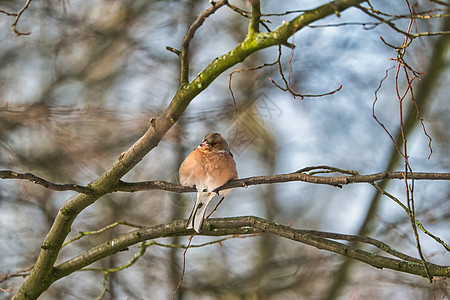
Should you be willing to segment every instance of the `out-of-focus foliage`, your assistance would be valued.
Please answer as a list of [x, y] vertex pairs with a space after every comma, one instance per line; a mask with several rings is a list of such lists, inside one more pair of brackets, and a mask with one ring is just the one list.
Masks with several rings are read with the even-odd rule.
[[[33, 173], [54, 182], [86, 184], [97, 177], [147, 129], [150, 118], [163, 110], [176, 91], [179, 78], [179, 58], [165, 47], [179, 48], [188, 27], [201, 11], [211, 5], [206, 1], [150, 1], [138, 0], [52, 1], [33, 1], [16, 26], [22, 31], [30, 31], [32, 35], [16, 37], [10, 27], [15, 17], [0, 15], [0, 168]], [[329, 165], [371, 174], [383, 170], [393, 146], [388, 136], [372, 117], [374, 93], [386, 70], [396, 64], [388, 59], [396, 53], [379, 40], [380, 35], [391, 44], [400, 45], [404, 37], [384, 25], [374, 27], [350, 24], [345, 26], [327, 26], [302, 29], [291, 42], [295, 44], [292, 61], [293, 89], [305, 94], [325, 93], [344, 85], [340, 92], [320, 98], [294, 99], [271, 84], [269, 78], [281, 83], [277, 66], [233, 74], [232, 88], [237, 102], [234, 107], [228, 85], [228, 75], [224, 74], [194, 100], [181, 120], [164, 139], [125, 179], [177, 181], [177, 169], [184, 156], [210, 131], [220, 131], [231, 143], [240, 177], [290, 172], [312, 165]], [[177, 297], [181, 299], [319, 299], [326, 293], [341, 257], [268, 235], [244, 239], [231, 239], [218, 246], [189, 249], [186, 258], [186, 275]], [[289, 183], [236, 189], [216, 211], [215, 216], [257, 215], [296, 228], [313, 229], [351, 234], [357, 232], [374, 190], [369, 185], [351, 185], [341, 189], [302, 183]], [[1, 180], [0, 185], [0, 275], [14, 272], [33, 264], [43, 240], [60, 206], [73, 193], [51, 191], [27, 182]], [[194, 198], [159, 191], [132, 193], [118, 193], [105, 196], [83, 212], [72, 226], [71, 238], [81, 231], [97, 230], [120, 219], [147, 226], [187, 217]], [[181, 274], [183, 250], [151, 246], [135, 265], [111, 276], [105, 299], [167, 299], [175, 289]], [[342, 292], [342, 299], [396, 298], [441, 299], [448, 290], [444, 282], [428, 283], [426, 279], [356, 264]], [[411, 166], [418, 171], [448, 171], [449, 119], [449, 72], [447, 67], [421, 114], [433, 139], [433, 156], [428, 160], [427, 138], [418, 129], [408, 138]], [[191, 72], [193, 76], [216, 57], [230, 50], [245, 37], [249, 21], [228, 8], [222, 8], [201, 27], [191, 45]], [[448, 182], [416, 182], [415, 193], [417, 218], [444, 241], [449, 241], [450, 204]], [[401, 208], [385, 197], [377, 215], [373, 236], [413, 256], [417, 253], [409, 221]], [[55, 283], [42, 299], [93, 299], [102, 291], [103, 272], [86, 271], [76, 273]], [[377, 115], [393, 133], [398, 129], [398, 111], [391, 73], [378, 95]], [[437, 37], [417, 39], [408, 49], [407, 60], [417, 70], [426, 71]], [[62, 259], [71, 257], [130, 228], [119, 226], [100, 235], [86, 237], [62, 249]], [[262, 13], [282, 13], [290, 10], [315, 8], [320, 1], [262, 1]], [[315, 25], [375, 21], [356, 9], [350, 9], [343, 14], [318, 21]], [[441, 246], [425, 236], [421, 236], [425, 255], [432, 262], [445, 263], [450, 257]], [[243, 69], [275, 61], [278, 56], [277, 48], [270, 48], [253, 55], [237, 68]], [[98, 267], [115, 267], [127, 262], [139, 250], [137, 246], [94, 264]], [[378, 9], [394, 14], [408, 14], [407, 4], [373, 0]], [[420, 32], [439, 30], [441, 20], [417, 20]], [[0, 9], [12, 12], [20, 10], [23, 1], [0, 1]], [[401, 198], [404, 194], [403, 182], [391, 183], [388, 190]], [[17, 290], [24, 278], [13, 278], [0, 286]], [[292, 50], [284, 46], [282, 58], [285, 74], [289, 74], [288, 60]], [[418, 2], [418, 11], [440, 6], [424, 0]], [[268, 27], [275, 28], [286, 16], [273, 16]], [[251, 10], [247, 1], [229, 1], [246, 10]], [[165, 243], [185, 243], [186, 239], [161, 239]], [[197, 236], [193, 241], [198, 244], [212, 239]], [[1, 293], [0, 299], [9, 299], [10, 293]]]

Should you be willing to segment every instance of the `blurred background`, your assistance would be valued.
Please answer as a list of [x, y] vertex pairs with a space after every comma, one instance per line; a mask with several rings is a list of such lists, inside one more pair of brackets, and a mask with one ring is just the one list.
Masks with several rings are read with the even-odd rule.
[[[87, 184], [108, 169], [118, 156], [143, 134], [149, 125], [149, 119], [156, 116], [167, 106], [177, 89], [179, 77], [179, 58], [165, 47], [180, 48], [184, 34], [201, 11], [209, 7], [209, 1], [77, 0], [48, 1], [32, 2], [17, 24], [17, 29], [32, 35], [16, 37], [11, 29], [14, 18], [0, 13], [0, 168], [32, 173], [53, 182]], [[229, 72], [273, 62], [278, 58], [278, 47], [273, 47], [256, 53], [222, 75], [192, 102], [182, 118], [151, 153], [123, 179], [129, 181], [162, 180], [177, 182], [178, 167], [186, 155], [199, 144], [205, 134], [212, 131], [220, 132], [228, 139], [236, 160], [239, 177], [288, 173], [308, 166], [327, 165], [368, 174], [390, 169], [403, 170], [402, 162], [389, 137], [371, 116], [375, 92], [387, 70], [397, 65], [391, 59], [397, 54], [380, 40], [381, 35], [390, 44], [400, 46], [404, 38], [386, 25], [372, 26], [375, 21], [353, 7], [301, 30], [289, 41], [296, 45], [292, 63], [292, 89], [302, 94], [323, 94], [344, 86], [338, 93], [318, 98], [295, 99], [272, 84], [269, 78], [281, 85], [282, 80], [277, 66], [233, 74], [232, 79], [235, 107], [229, 88]], [[341, 256], [277, 237], [265, 235], [243, 239], [230, 239], [221, 244], [189, 249], [186, 258], [186, 274], [176, 299], [449, 299], [449, 289], [444, 281], [429, 282], [424, 278], [388, 270], [379, 270], [358, 262], [350, 264]], [[355, 184], [339, 188], [297, 182], [236, 189], [221, 205], [213, 217], [253, 215], [297, 228], [352, 234], [364, 233], [412, 256], [418, 257], [411, 226], [405, 212], [389, 198], [379, 197], [366, 227], [361, 227], [376, 196], [376, 190], [368, 184]], [[55, 192], [25, 181], [0, 179], [0, 274], [13, 273], [34, 264], [43, 240], [59, 208], [74, 192]], [[428, 140], [417, 121], [408, 130], [409, 160], [414, 171], [449, 172], [449, 46], [435, 68], [431, 66], [440, 37], [425, 37], [414, 40], [405, 57], [411, 67], [421, 72], [441, 71], [419, 108], [432, 141], [433, 153], [429, 160]], [[69, 239], [81, 231], [96, 230], [121, 220], [143, 225], [154, 225], [188, 217], [195, 195], [148, 191], [106, 195], [82, 212], [73, 224]], [[180, 278], [184, 250], [151, 246], [135, 265], [111, 275], [104, 299], [169, 299]], [[197, 32], [191, 46], [191, 79], [216, 57], [234, 48], [245, 37], [249, 20], [224, 6], [207, 20]], [[415, 185], [416, 216], [427, 229], [448, 243], [450, 239], [450, 191], [447, 181], [417, 181]], [[53, 284], [41, 299], [94, 299], [102, 292], [103, 272], [86, 271], [75, 273]], [[376, 115], [394, 136], [399, 130], [398, 103], [394, 85], [394, 68], [378, 93]], [[132, 229], [119, 226], [99, 235], [86, 237], [63, 248], [60, 254], [60, 262]], [[310, 9], [329, 1], [261, 1], [262, 13], [272, 13]], [[440, 245], [427, 236], [420, 234], [424, 255], [430, 262], [449, 265], [450, 254]], [[136, 247], [99, 261], [95, 267], [116, 267], [126, 263], [140, 249]], [[372, 1], [374, 7], [388, 14], [405, 15], [409, 14], [406, 2]], [[416, 20], [419, 32], [440, 31], [443, 25], [443, 18]], [[405, 203], [404, 181], [389, 182], [385, 188]], [[18, 12], [26, 1], [0, 1], [0, 10]], [[446, 8], [431, 1], [410, 2], [419, 11]], [[267, 17], [271, 30], [299, 13]], [[17, 290], [25, 278], [16, 277], [0, 283], [0, 288]], [[281, 59], [286, 77], [291, 49], [283, 46]], [[162, 243], [186, 244], [187, 238], [159, 239]], [[248, 0], [229, 2], [250, 12]], [[211, 241], [215, 238], [195, 236], [193, 244]], [[397, 20], [397, 25], [406, 30], [408, 20]], [[12, 293], [0, 293], [0, 299], [9, 299]], [[404, 78], [399, 77], [400, 89], [405, 89]], [[405, 109], [411, 107], [409, 100], [404, 105]], [[422, 87], [416, 84], [416, 95]]]

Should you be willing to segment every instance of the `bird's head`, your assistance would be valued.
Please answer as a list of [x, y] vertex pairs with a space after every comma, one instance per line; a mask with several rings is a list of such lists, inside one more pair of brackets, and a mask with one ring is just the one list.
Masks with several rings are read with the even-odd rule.
[[230, 152], [230, 150], [227, 141], [218, 133], [209, 133], [203, 138], [202, 143], [198, 146], [202, 151], [209, 152], [219, 153], [224, 152]]

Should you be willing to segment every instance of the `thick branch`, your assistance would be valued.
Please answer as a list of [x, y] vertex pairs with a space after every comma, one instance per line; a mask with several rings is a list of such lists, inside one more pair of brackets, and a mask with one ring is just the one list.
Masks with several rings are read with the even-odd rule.
[[[392, 254], [404, 258], [400, 259], [391, 258], [365, 251], [331, 240], [332, 239], [342, 239], [349, 240], [348, 236], [336, 234], [295, 229], [274, 223], [255, 216], [246, 216], [231, 218], [211, 219], [206, 222], [202, 235], [217, 236], [236, 234], [251, 234], [267, 232], [321, 249], [343, 255], [368, 264], [380, 269], [385, 268], [422, 276], [426, 276], [423, 266], [419, 260], [393, 250], [383, 243], [367, 237], [352, 237], [363, 242], [370, 243]], [[70, 274], [103, 258], [123, 250], [132, 245], [148, 240], [162, 237], [185, 236], [191, 235], [194, 231], [185, 229], [185, 220], [178, 220], [168, 223], [137, 230], [111, 240], [94, 248], [55, 267], [52, 276], [52, 280], [57, 280]], [[443, 266], [427, 263], [432, 276], [450, 277], [450, 266]]]

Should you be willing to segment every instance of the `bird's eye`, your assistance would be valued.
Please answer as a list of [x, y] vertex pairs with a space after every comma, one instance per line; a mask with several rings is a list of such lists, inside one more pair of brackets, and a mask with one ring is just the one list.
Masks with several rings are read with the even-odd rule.
[[211, 142], [211, 146], [215, 146], [217, 143], [218, 142]]

